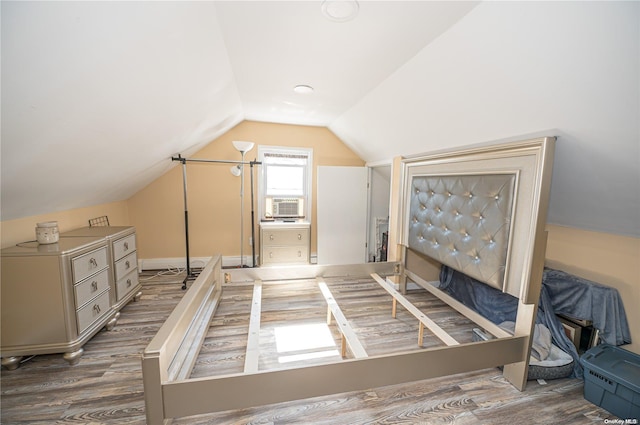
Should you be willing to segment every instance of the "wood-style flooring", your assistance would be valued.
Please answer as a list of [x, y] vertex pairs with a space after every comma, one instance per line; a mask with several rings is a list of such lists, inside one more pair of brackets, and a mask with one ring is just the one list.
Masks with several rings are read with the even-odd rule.
[[[616, 417], [583, 399], [583, 382], [576, 379], [549, 380], [545, 386], [530, 380], [524, 392], [520, 392], [503, 379], [499, 369], [488, 369], [475, 372], [416, 382], [233, 411], [176, 419], [176, 424], [462, 424], [506, 424], [601, 423]], [[181, 289], [182, 275], [154, 276], [153, 272], [143, 272], [143, 295], [139, 302], [132, 302], [123, 308], [117, 326], [111, 331], [101, 331], [84, 346], [85, 352], [78, 365], [69, 366], [59, 354], [37, 356], [23, 363], [16, 371], [1, 371], [0, 424], [145, 424], [144, 400], [140, 359], [141, 353], [184, 293]], [[260, 369], [297, 366], [303, 362], [339, 361], [339, 335], [334, 325], [329, 328], [330, 339], [319, 347], [308, 347], [301, 341], [286, 348], [278, 345], [292, 326], [308, 326], [303, 331], [323, 330], [321, 324], [326, 322], [326, 303], [312, 281], [302, 281], [283, 284], [266, 282], [263, 287], [263, 304], [260, 335]], [[417, 321], [399, 305], [397, 319], [391, 318], [391, 297], [370, 279], [332, 280], [326, 282], [370, 355], [417, 349]], [[233, 284], [227, 287], [192, 374], [196, 377], [242, 371], [251, 306], [252, 286]], [[472, 324], [423, 291], [417, 291], [408, 297], [462, 343], [470, 341]], [[304, 357], [320, 351], [328, 356], [313, 360], [296, 361], [298, 355]], [[427, 332], [424, 347], [440, 344]]]

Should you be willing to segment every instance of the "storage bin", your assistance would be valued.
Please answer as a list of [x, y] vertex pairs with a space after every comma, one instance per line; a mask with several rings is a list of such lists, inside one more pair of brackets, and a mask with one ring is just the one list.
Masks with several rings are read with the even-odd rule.
[[622, 419], [640, 419], [640, 356], [615, 346], [604, 344], [593, 347], [581, 357], [580, 361], [584, 368], [584, 398], [589, 401], [601, 407]]

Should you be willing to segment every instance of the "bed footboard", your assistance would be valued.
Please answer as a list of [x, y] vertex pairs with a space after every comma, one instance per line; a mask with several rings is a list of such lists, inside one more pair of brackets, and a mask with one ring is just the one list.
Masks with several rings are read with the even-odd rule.
[[210, 321], [218, 305], [222, 291], [221, 257], [219, 255], [212, 258], [194, 282], [142, 354], [142, 366], [147, 424], [154, 424], [168, 423], [165, 417], [165, 404], [163, 392], [163, 384], [187, 378], [191, 372], [208, 329]]

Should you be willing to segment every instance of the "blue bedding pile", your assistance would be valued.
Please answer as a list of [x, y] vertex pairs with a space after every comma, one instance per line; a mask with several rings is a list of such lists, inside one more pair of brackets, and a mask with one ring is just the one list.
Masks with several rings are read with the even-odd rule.
[[[583, 378], [583, 372], [576, 348], [566, 335], [562, 326], [557, 318], [556, 313], [583, 320], [592, 320], [594, 328], [599, 329], [602, 342], [614, 345], [619, 345], [631, 342], [630, 332], [622, 301], [617, 290], [553, 269], [545, 268], [536, 322], [547, 327], [551, 333], [553, 344], [572, 356], [574, 367], [572, 377]], [[444, 265], [440, 273], [440, 287], [465, 305], [473, 309], [494, 323], [498, 324], [508, 321], [515, 321], [518, 305], [518, 299], [480, 282]]]
[[543, 285], [552, 301], [552, 306], [555, 312], [575, 319], [592, 320], [594, 328], [600, 330], [600, 337], [603, 343], [616, 346], [631, 343], [630, 331], [621, 297], [616, 289], [577, 277], [562, 271], [546, 268], [543, 277]]

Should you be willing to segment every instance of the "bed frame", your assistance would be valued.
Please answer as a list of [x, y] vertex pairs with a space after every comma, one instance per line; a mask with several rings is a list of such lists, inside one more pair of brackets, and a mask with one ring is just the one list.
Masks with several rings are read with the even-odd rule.
[[[403, 158], [396, 184], [399, 209], [391, 212], [390, 240], [397, 244], [395, 261], [344, 266], [303, 266], [221, 270], [221, 257], [214, 255], [142, 354], [142, 365], [147, 421], [150, 425], [171, 423], [172, 418], [237, 409], [396, 384], [504, 365], [504, 377], [521, 391], [526, 385], [532, 335], [541, 284], [546, 241], [545, 222], [555, 138], [545, 138], [494, 145], [480, 145], [464, 149]], [[349, 357], [340, 362], [279, 370], [257, 370], [261, 290], [263, 282], [315, 278], [327, 302], [327, 321], [336, 323], [342, 336], [342, 354]], [[425, 328], [442, 341], [445, 346], [370, 357], [358, 340], [323, 279], [337, 276], [370, 276], [389, 293], [395, 315], [398, 302], [416, 317], [419, 323], [418, 344], [422, 344]], [[215, 377], [189, 378], [222, 292], [223, 283], [254, 282], [254, 290], [244, 372]], [[432, 282], [441, 264], [448, 265], [518, 298], [519, 303], [514, 336], [508, 333], [437, 288]], [[405, 298], [407, 282], [413, 282], [431, 293], [496, 337], [486, 341], [460, 344]], [[499, 203], [501, 212], [495, 212], [495, 203]]]

